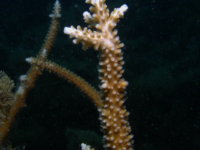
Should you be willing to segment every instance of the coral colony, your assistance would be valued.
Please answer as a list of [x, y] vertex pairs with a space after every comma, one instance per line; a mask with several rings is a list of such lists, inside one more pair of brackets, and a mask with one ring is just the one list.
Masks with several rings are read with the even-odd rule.
[[[124, 95], [128, 82], [124, 80], [122, 76], [124, 71], [123, 66], [124, 63], [121, 49], [123, 45], [120, 41], [117, 32], [114, 28], [119, 20], [119, 18], [123, 17], [128, 8], [128, 5], [123, 5], [119, 8], [115, 8], [110, 14], [104, 0], [86, 0], [86, 3], [93, 5], [89, 9], [92, 15], [86, 11], [83, 13], [84, 21], [90, 25], [82, 29], [80, 26], [74, 28], [73, 26], [64, 28], [64, 33], [70, 35], [71, 38], [74, 38], [73, 44], [82, 43], [84, 51], [85, 50], [90, 47], [94, 47], [94, 49], [100, 52], [99, 59], [99, 78], [101, 82], [100, 88], [101, 92], [99, 93], [84, 80], [75, 74], [64, 68], [63, 68], [56, 64], [47, 60], [47, 57], [49, 53], [56, 36], [59, 18], [61, 17], [60, 12], [60, 5], [58, 0], [56, 0], [53, 12], [50, 16], [52, 18], [52, 22], [44, 43], [36, 58], [28, 58], [25, 60], [32, 65], [27, 74], [20, 77], [21, 84], [15, 94], [15, 102], [10, 110], [10, 115], [1, 122], [5, 122], [0, 127], [0, 143], [4, 139], [15, 116], [20, 109], [25, 106], [25, 99], [28, 91], [34, 87], [34, 83], [39, 75], [40, 75], [42, 70], [45, 69], [55, 73], [59, 76], [69, 81], [82, 91], [93, 101], [99, 112], [101, 124], [104, 134], [103, 138], [104, 144], [104, 148], [108, 150], [133, 150], [132, 146], [133, 144], [131, 129], [127, 120], [129, 114], [123, 105], [125, 100]], [[82, 150], [92, 150], [91, 146], [81, 143]], [[94, 29], [92, 31], [88, 28]]]

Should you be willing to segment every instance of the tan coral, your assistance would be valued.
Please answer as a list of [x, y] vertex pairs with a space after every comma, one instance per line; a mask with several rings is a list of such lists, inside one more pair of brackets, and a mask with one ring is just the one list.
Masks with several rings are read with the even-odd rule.
[[105, 145], [104, 145], [106, 149], [111, 150], [117, 149], [118, 150], [132, 150], [132, 140], [131, 129], [127, 120], [128, 113], [123, 105], [124, 101], [124, 97], [125, 89], [128, 84], [122, 77], [124, 70], [122, 69], [124, 64], [121, 49], [124, 45], [120, 42], [116, 29], [114, 32], [113, 30], [119, 20], [119, 18], [123, 18], [124, 12], [128, 9], [127, 5], [123, 5], [119, 8], [114, 9], [114, 11], [109, 14], [109, 10], [108, 10], [104, 0], [86, 0], [86, 3], [89, 3], [93, 5], [89, 10], [94, 14], [92, 15], [88, 12], [84, 12], [83, 14], [85, 22], [89, 24], [88, 28], [94, 28], [95, 32], [85, 27], [83, 30], [79, 25], [76, 30], [73, 26], [64, 28], [64, 33], [69, 34], [71, 38], [75, 38], [73, 41], [74, 45], [80, 42], [83, 44], [83, 49], [87, 49], [89, 47], [94, 47], [94, 49], [100, 51], [100, 65], [99, 70], [100, 74], [101, 86], [100, 86], [102, 94], [103, 107], [99, 109], [100, 115], [100, 119], [102, 123], [102, 127], [105, 135], [104, 137]]

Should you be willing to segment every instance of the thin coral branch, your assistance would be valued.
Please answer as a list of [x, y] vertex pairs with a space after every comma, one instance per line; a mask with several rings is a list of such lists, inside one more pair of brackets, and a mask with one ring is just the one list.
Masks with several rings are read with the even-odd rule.
[[95, 104], [97, 108], [99, 108], [103, 105], [100, 99], [101, 97], [99, 93], [88, 83], [83, 79], [72, 72], [54, 63], [49, 61], [45, 61], [45, 62], [40, 60], [36, 58], [27, 58], [26, 61], [32, 64], [37, 65], [43, 69], [47, 69], [49, 72], [53, 72], [58, 75], [58, 76], [63, 78], [68, 81], [72, 84], [73, 84], [89, 97], [93, 102]]
[[56, 37], [59, 24], [59, 19], [61, 16], [60, 12], [61, 10], [61, 6], [58, 0], [56, 0], [52, 14], [49, 15], [50, 18], [52, 18], [51, 23], [51, 24], [48, 31], [50, 31], [47, 34], [45, 39], [44, 42], [43, 47], [42, 45], [41, 49], [38, 54], [37, 57], [38, 58], [42, 60], [45, 60], [47, 57], [55, 40]]
[[[32, 66], [28, 72], [27, 75], [24, 75], [20, 76], [21, 85], [18, 88], [15, 95], [16, 99], [16, 101], [13, 108], [10, 110], [10, 114], [7, 121], [1, 126], [0, 131], [2, 135], [0, 138], [0, 144], [7, 134], [12, 123], [13, 122], [16, 115], [25, 105], [25, 99], [30, 89], [31, 90], [34, 86], [34, 84], [37, 78], [41, 73], [40, 67], [39, 69], [38, 66], [36, 66], [32, 65]], [[55, 39], [55, 37], [57, 33], [58, 23], [59, 25], [58, 19], [61, 17], [60, 12], [60, 8], [61, 10], [60, 4], [58, 0], [55, 1], [53, 13], [49, 15], [52, 19], [51, 25], [50, 26], [49, 31], [45, 39], [44, 45], [42, 47], [40, 51], [37, 56], [40, 60], [45, 60]]]

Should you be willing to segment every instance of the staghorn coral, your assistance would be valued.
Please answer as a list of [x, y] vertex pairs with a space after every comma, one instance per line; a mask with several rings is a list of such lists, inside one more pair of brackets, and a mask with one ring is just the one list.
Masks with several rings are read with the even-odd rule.
[[[129, 112], [128, 112], [123, 104], [125, 101], [125, 90], [128, 84], [128, 82], [122, 77], [124, 72], [123, 67], [124, 62], [123, 59], [123, 53], [121, 48], [125, 45], [119, 41], [119, 37], [117, 34], [117, 30], [113, 30], [119, 21], [119, 19], [123, 17], [128, 8], [129, 7], [125, 4], [119, 8], [115, 8], [110, 14], [105, 3], [106, 0], [86, 0], [85, 2], [92, 5], [89, 9], [92, 14], [86, 11], [83, 14], [85, 22], [89, 24], [88, 29], [86, 26], [83, 30], [79, 25], [76, 30], [73, 26], [64, 28], [64, 33], [70, 35], [70, 38], [74, 38], [73, 43], [75, 44], [82, 43], [84, 51], [90, 47], [92, 47], [100, 52], [99, 59], [99, 68], [98, 70], [100, 75], [99, 78], [101, 81], [100, 90], [101, 88], [101, 97], [103, 105], [102, 107], [98, 109], [100, 116], [99, 118], [101, 122], [102, 129], [104, 133], [103, 140], [104, 138], [104, 148], [107, 150], [132, 150], [133, 140], [132, 141], [133, 136], [131, 133], [131, 128], [128, 121]], [[90, 30], [91, 27], [94, 28], [94, 31]]]
[[14, 82], [11, 80], [10, 79], [3, 71], [0, 71], [0, 126], [6, 121], [9, 115], [9, 112], [11, 108], [12, 108], [15, 101], [15, 97], [13, 93], [12, 94], [12, 90], [14, 86]]

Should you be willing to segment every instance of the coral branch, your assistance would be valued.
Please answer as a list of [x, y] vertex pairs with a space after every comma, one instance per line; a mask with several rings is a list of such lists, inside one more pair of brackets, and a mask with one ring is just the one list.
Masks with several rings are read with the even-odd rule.
[[40, 50], [38, 56], [36, 57], [42, 60], [45, 60], [47, 57], [55, 40], [59, 24], [59, 18], [61, 17], [60, 10], [61, 12], [61, 7], [59, 2], [60, 1], [56, 0], [52, 14], [49, 15], [50, 18], [52, 18], [50, 27], [49, 28], [48, 32], [44, 41], [44, 43]]
[[43, 69], [45, 68], [46, 69], [50, 71], [48, 72], [53, 72], [57, 74], [58, 76], [63, 78], [70, 82], [70, 83], [75, 85], [78, 88], [84, 93], [93, 101], [97, 108], [99, 108], [103, 105], [100, 99], [100, 94], [88, 83], [83, 79], [72, 72], [64, 68], [63, 68], [56, 64], [52, 62], [48, 61], [43, 62], [38, 59], [34, 58], [27, 58], [26, 61], [32, 64], [37, 65]]
[[[35, 66], [33, 65], [28, 72], [27, 75], [24, 75], [20, 76], [21, 85], [18, 88], [15, 95], [16, 97], [16, 101], [13, 108], [10, 110], [10, 114], [6, 122], [1, 126], [0, 131], [2, 135], [0, 138], [0, 144], [7, 134], [12, 123], [13, 122], [16, 115], [20, 110], [22, 108], [25, 106], [25, 99], [29, 91], [30, 90], [34, 87], [34, 83], [39, 75], [41, 74], [41, 69], [37, 66]], [[58, 0], [55, 1], [53, 13], [49, 15], [52, 19], [51, 25], [50, 26], [49, 31], [45, 39], [44, 45], [42, 47], [40, 51], [37, 56], [39, 59], [44, 61], [46, 59], [52, 45], [55, 39], [55, 37], [57, 33], [58, 24], [59, 24], [58, 20], [60, 17], [60, 8], [61, 10], [60, 4]]]

